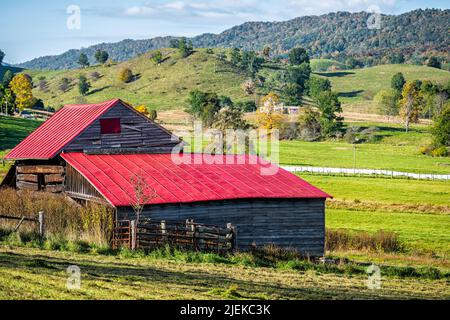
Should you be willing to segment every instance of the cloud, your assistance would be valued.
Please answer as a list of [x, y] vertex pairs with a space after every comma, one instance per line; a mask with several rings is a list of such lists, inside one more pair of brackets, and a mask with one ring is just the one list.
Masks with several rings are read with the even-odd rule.
[[263, 19], [266, 14], [263, 5], [258, 4], [258, 1], [252, 0], [244, 0], [240, 1], [236, 0], [212, 1], [204, 0], [202, 1], [168, 1], [156, 4], [149, 2], [140, 6], [135, 6], [124, 9], [122, 13], [125, 17], [146, 18], [181, 18], [189, 20], [201, 18], [210, 19], [233, 20], [240, 19], [238, 20], [246, 19], [248, 20]]
[[374, 7], [379, 8], [382, 13], [392, 12], [397, 7], [399, 0], [325, 0], [319, 1], [297, 0], [289, 0], [287, 6], [290, 10], [294, 10], [294, 15], [296, 12], [296, 16], [307, 15], [317, 15], [324, 14], [329, 12], [346, 11], [354, 12], [359, 11], [372, 11]]

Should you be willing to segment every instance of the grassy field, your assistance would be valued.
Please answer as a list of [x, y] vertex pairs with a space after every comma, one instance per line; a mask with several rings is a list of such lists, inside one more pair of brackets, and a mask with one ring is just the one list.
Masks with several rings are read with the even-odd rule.
[[[450, 173], [450, 158], [435, 158], [419, 154], [420, 147], [428, 145], [431, 141], [431, 135], [429, 131], [429, 126], [421, 125], [414, 126], [409, 133], [405, 133], [401, 125], [374, 123], [352, 123], [351, 125], [363, 128], [375, 126], [380, 130], [375, 134], [379, 137], [379, 142], [360, 144], [356, 146], [356, 167], [422, 173]], [[354, 164], [354, 154], [353, 145], [340, 141], [308, 142], [295, 140], [291, 141], [280, 141], [280, 163], [286, 165], [353, 168]]]
[[335, 209], [327, 209], [326, 221], [328, 227], [334, 229], [348, 229], [352, 231], [366, 231], [372, 233], [381, 230], [396, 232], [409, 249], [416, 250], [430, 251], [442, 255], [446, 255], [447, 260], [450, 249], [450, 219], [450, 215], [412, 214], [408, 213], [390, 212], [343, 210]]
[[300, 175], [304, 179], [332, 195], [334, 199], [329, 201], [326, 216], [326, 224], [329, 229], [346, 229], [354, 231], [365, 231], [373, 234], [379, 230], [391, 231], [397, 233], [402, 241], [409, 249], [435, 252], [447, 259], [450, 251], [450, 193], [450, 183], [445, 181], [420, 181], [414, 180], [358, 177]]
[[332, 83], [334, 91], [339, 92], [342, 103], [350, 103], [359, 102], [365, 100], [372, 100], [373, 96], [379, 91], [390, 87], [390, 81], [393, 75], [399, 72], [403, 73], [407, 81], [416, 80], [429, 80], [441, 83], [450, 82], [450, 72], [443, 70], [422, 66], [398, 64], [400, 65], [383, 65], [367, 68], [351, 70], [316, 73], [319, 75], [328, 78]]
[[[7, 154], [7, 150], [15, 146], [35, 129], [43, 122], [17, 118], [0, 116], [0, 158]], [[8, 170], [9, 166], [4, 166], [0, 164], [0, 178]]]
[[[387, 276], [382, 279], [382, 286], [380, 290], [369, 290], [366, 285], [367, 275], [361, 274], [357, 275], [328, 272], [286, 270], [219, 263], [190, 263], [160, 259], [139, 258], [90, 254], [80, 254], [33, 249], [0, 247], [0, 299], [418, 299], [436, 299], [449, 298], [447, 279], [436, 280], [417, 278], [402, 278]], [[67, 277], [66, 268], [71, 265], [78, 265], [81, 270], [81, 290], [67, 290], [66, 285]]]
[[320, 72], [329, 71], [329, 69], [335, 67], [341, 70], [343, 70], [347, 69], [347, 66], [343, 63], [330, 59], [312, 59], [310, 60], [311, 70], [314, 72]]
[[301, 175], [303, 179], [324, 190], [337, 199], [356, 202], [360, 201], [375, 202], [380, 202], [386, 204], [425, 205], [438, 205], [450, 207], [450, 182], [444, 181], [431, 181], [383, 178], [364, 177], [326, 176], [311, 175]]

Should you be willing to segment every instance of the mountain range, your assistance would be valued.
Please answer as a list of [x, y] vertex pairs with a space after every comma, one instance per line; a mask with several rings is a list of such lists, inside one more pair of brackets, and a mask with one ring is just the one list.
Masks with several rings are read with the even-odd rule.
[[[414, 63], [421, 63], [431, 54], [439, 57], [446, 62], [450, 61], [448, 32], [450, 28], [450, 10], [426, 9], [419, 9], [399, 15], [382, 15], [379, 29], [369, 29], [367, 23], [372, 14], [364, 12], [355, 13], [339, 12], [316, 16], [305, 16], [282, 22], [248, 22], [225, 31], [219, 34], [207, 33], [191, 38], [195, 47], [210, 48], [224, 47], [228, 48], [235, 47], [247, 50], [260, 50], [267, 45], [271, 47], [273, 55], [280, 55], [297, 46], [301, 46], [307, 49], [312, 57], [319, 57], [324, 58], [331, 57], [340, 60], [350, 57], [372, 60], [368, 64], [376, 64], [384, 62], [390, 57], [401, 54], [402, 59]], [[99, 49], [107, 51], [112, 59], [119, 62], [128, 60], [148, 51], [169, 46], [174, 37], [157, 37], [152, 39], [140, 40], [134, 40], [128, 39], [114, 43], [103, 43], [80, 49], [73, 49], [59, 55], [40, 57], [15, 66], [30, 69], [70, 69], [79, 67], [77, 63], [80, 53], [86, 53], [91, 63], [94, 63], [94, 54]]]

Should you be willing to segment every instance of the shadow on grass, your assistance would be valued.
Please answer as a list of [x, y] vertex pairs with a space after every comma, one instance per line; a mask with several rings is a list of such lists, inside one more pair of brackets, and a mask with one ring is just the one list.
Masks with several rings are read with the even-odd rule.
[[341, 71], [339, 72], [317, 72], [316, 74], [321, 76], [328, 77], [344, 77], [348, 75], [352, 75], [356, 73], [352, 72], [346, 71]]
[[87, 95], [92, 95], [96, 93], [101, 92], [104, 90], [108, 89], [112, 87], [111, 85], [107, 85], [109, 86], [105, 86], [101, 88], [95, 89], [90, 91]]
[[[162, 288], [166, 287], [168, 292], [175, 287], [184, 286], [191, 289], [191, 294], [195, 296], [195, 292], [210, 294], [212, 298], [216, 298], [223, 290], [227, 290], [231, 285], [238, 288], [239, 297], [243, 299], [263, 299], [260, 297], [292, 299], [324, 299], [337, 297], [344, 298], [352, 298], [365, 296], [358, 290], [351, 291], [347, 288], [334, 287], [329, 289], [321, 288], [300, 288], [295, 286], [287, 287], [280, 284], [237, 279], [212, 272], [189, 270], [179, 272], [151, 266], [134, 265], [126, 263], [108, 261], [108, 265], [103, 262], [88, 259], [78, 260], [71, 260], [67, 258], [59, 258], [42, 255], [35, 255], [31, 256], [9, 252], [2, 252], [0, 256], [0, 265], [4, 268], [23, 270], [33, 273], [53, 275], [65, 272], [68, 266], [75, 264], [80, 267], [84, 281], [89, 280], [94, 281], [115, 282], [120, 287], [127, 286], [140, 286], [134, 282], [151, 282], [157, 287]], [[36, 283], [39, 287], [44, 284]], [[100, 286], [103, 290], [110, 290]]]
[[345, 97], [349, 98], [356, 97], [360, 94], [364, 92], [364, 90], [354, 90], [356, 91], [346, 92], [341, 92], [337, 95], [340, 97]]

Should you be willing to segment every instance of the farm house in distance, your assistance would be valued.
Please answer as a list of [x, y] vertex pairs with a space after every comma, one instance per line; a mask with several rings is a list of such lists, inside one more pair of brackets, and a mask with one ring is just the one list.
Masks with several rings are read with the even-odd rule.
[[320, 256], [324, 253], [325, 219], [325, 200], [330, 196], [296, 176], [280, 168], [275, 175], [260, 175], [261, 169], [267, 163], [259, 158], [249, 161], [252, 156], [238, 155], [227, 155], [222, 157], [245, 158], [245, 163], [236, 160], [233, 164], [200, 164], [190, 163], [176, 164], [171, 157], [173, 148], [183, 142], [178, 137], [138, 112], [118, 99], [98, 104], [82, 105], [66, 105], [6, 155], [5, 159], [15, 161], [1, 185], [36, 191], [61, 192], [78, 201], [94, 201], [107, 204], [115, 208], [117, 221], [135, 216], [132, 206], [136, 201], [131, 177], [140, 175], [156, 194], [144, 206], [143, 217], [170, 221], [192, 219], [200, 223], [220, 225], [231, 223], [237, 227], [237, 246], [242, 249], [255, 245], [275, 244], [284, 247], [295, 248], [301, 252], [313, 256]]

